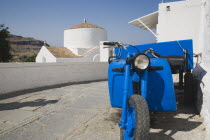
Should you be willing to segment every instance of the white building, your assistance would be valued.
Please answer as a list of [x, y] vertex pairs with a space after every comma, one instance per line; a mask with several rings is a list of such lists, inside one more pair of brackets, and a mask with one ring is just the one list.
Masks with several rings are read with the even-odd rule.
[[100, 41], [107, 41], [107, 34], [106, 30], [98, 26], [91, 24], [87, 23], [85, 19], [83, 24], [76, 25], [64, 31], [64, 47], [51, 47], [43, 46], [38, 54], [36, 58], [36, 62], [40, 63], [51, 62], [99, 62], [99, 61], [103, 62], [108, 60], [108, 58], [111, 54], [111, 50], [109, 49], [104, 49], [102, 44], [100, 47]]
[[[178, 40], [193, 39], [193, 44], [194, 54], [198, 56], [194, 60], [198, 59], [198, 62], [195, 67], [193, 71], [194, 76], [196, 80], [197, 85], [195, 85], [197, 89], [197, 107], [199, 107], [201, 111], [200, 114], [204, 119], [204, 123], [206, 127], [207, 139], [210, 138], [210, 82], [210, 73], [209, 75], [210, 69], [210, 0], [184, 0], [186, 1], [181, 1], [166, 3], [160, 3], [158, 11], [139, 18], [129, 22], [131, 24], [140, 28], [148, 30], [155, 36], [156, 36], [157, 42], [173, 41]], [[156, 29], [156, 33], [152, 30], [152, 29]]]
[[[146, 29], [149, 30], [156, 36], [157, 42], [175, 41], [178, 40], [193, 39], [194, 53], [200, 53], [199, 46], [198, 47], [199, 34], [201, 18], [201, 10], [202, 4], [201, 0], [187, 0], [185, 1], [181, 1], [166, 3], [160, 3], [159, 6], [158, 11], [144, 16], [129, 22], [129, 24], [131, 24], [140, 28]], [[151, 29], [156, 29], [156, 33], [153, 33], [155, 32]]]

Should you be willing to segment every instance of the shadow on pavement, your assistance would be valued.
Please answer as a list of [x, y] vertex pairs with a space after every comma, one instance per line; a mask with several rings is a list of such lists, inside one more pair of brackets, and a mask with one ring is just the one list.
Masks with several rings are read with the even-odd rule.
[[[202, 122], [190, 121], [189, 119], [193, 118], [197, 113], [196, 112], [194, 107], [189, 107], [184, 106], [183, 101], [183, 90], [180, 90], [176, 89], [176, 96], [178, 105], [177, 106], [177, 111], [171, 112], [151, 112], [150, 117], [150, 121], [151, 125], [150, 126], [151, 130], [150, 134], [151, 138], [151, 140], [174, 140], [174, 138], [172, 136], [179, 131], [184, 132], [190, 131], [196, 128], [200, 125], [202, 124]], [[120, 121], [121, 115], [121, 109], [117, 109], [116, 112], [112, 113], [109, 117], [110, 118], [106, 118], [107, 121], [111, 121], [115, 123], [117, 123]]]
[[44, 106], [48, 104], [53, 104], [58, 102], [60, 100], [51, 100], [41, 99], [37, 99], [37, 100], [25, 102], [18, 102], [4, 103], [0, 103], [0, 111], [7, 110], [11, 110], [18, 109], [24, 107], [33, 107]]
[[167, 135], [163, 133], [150, 133], [150, 139], [153, 140], [176, 140], [170, 136]]
[[43, 91], [49, 89], [59, 88], [72, 85], [79, 84], [88, 84], [94, 82], [106, 81], [108, 79], [104, 79], [100, 80], [87, 81], [77, 82], [73, 82], [61, 84], [54, 85], [41, 87], [30, 89], [23, 90], [7, 93], [3, 93], [5, 94], [0, 93], [0, 100], [8, 99], [11, 98], [27, 94], [31, 94], [31, 93]]
[[196, 112], [194, 107], [192, 106], [185, 106], [184, 103], [183, 90], [175, 88], [177, 103], [177, 111], [171, 112], [152, 112], [150, 117], [151, 122], [151, 126], [150, 127], [160, 132], [151, 132], [151, 139], [154, 140], [173, 140], [172, 136], [179, 131], [184, 132], [190, 131], [196, 128], [200, 125], [202, 124], [202, 122], [190, 121], [189, 119], [193, 118], [197, 113]]
[[[178, 118], [176, 117], [180, 117], [175, 114], [176, 113], [166, 112], [156, 112], [155, 114], [151, 115], [151, 125], [150, 127], [159, 131], [158, 133], [151, 133], [151, 139], [159, 140], [163, 140], [174, 139], [170, 136], [172, 136], [179, 131], [185, 132], [186, 131], [190, 131], [196, 128], [200, 125], [201, 125], [201, 122], [189, 121], [190, 118], [194, 117], [194, 115], [189, 116], [191, 117], [185, 118]], [[167, 132], [167, 136], [166, 134]]]

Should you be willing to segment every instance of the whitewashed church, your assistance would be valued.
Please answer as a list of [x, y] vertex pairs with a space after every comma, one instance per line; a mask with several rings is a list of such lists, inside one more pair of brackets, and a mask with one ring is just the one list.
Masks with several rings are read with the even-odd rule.
[[107, 34], [106, 30], [101, 27], [91, 24], [87, 23], [85, 18], [83, 23], [79, 24], [72, 27], [64, 31], [64, 47], [56, 47], [42, 46], [42, 47], [36, 58], [36, 62], [38, 63], [55, 62], [105, 62], [107, 61], [109, 56], [111, 55], [112, 51], [111, 49], [104, 49], [102, 44], [103, 44], [103, 41], [107, 41]]

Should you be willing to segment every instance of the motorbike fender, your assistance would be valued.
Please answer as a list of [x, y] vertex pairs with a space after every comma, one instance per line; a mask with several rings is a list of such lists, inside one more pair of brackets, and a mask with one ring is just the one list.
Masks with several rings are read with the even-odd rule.
[[[175, 111], [177, 108], [173, 82], [171, 70], [169, 64], [166, 60], [157, 58], [151, 58], [150, 61], [151, 61], [150, 66], [162, 66], [163, 68], [162, 70], [158, 70], [150, 72], [148, 72], [147, 91], [144, 97], [146, 99], [148, 106], [150, 110], [159, 111]], [[123, 68], [125, 65], [125, 60], [118, 60], [110, 63], [108, 71], [108, 84], [109, 88], [110, 102], [112, 107], [117, 107], [121, 108], [122, 107], [122, 103], [124, 82], [125, 76], [123, 72], [113, 72], [112, 70], [116, 68]], [[131, 73], [128, 94], [128, 98], [133, 94], [132, 75], [132, 73]], [[139, 74], [140, 78], [141, 81], [141, 74]]]
[[151, 62], [150, 66], [161, 66], [164, 68], [161, 70], [153, 71], [148, 73], [148, 78], [147, 93], [145, 98], [148, 104], [150, 110], [159, 111], [174, 111], [177, 109], [176, 102], [174, 87], [171, 69], [169, 64], [166, 60], [157, 58], [151, 58]]

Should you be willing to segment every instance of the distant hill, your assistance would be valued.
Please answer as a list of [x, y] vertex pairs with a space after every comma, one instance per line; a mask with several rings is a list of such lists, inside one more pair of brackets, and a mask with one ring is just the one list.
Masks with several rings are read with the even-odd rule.
[[[16, 62], [22, 61], [26, 59], [31, 56], [36, 55], [37, 55], [42, 46], [43, 46], [44, 42], [45, 41], [35, 39], [30, 37], [24, 37], [15, 35], [11, 35], [9, 39], [8, 39], [10, 43], [12, 49], [12, 53], [14, 61], [18, 61]], [[49, 46], [48, 44], [45, 45]]]

